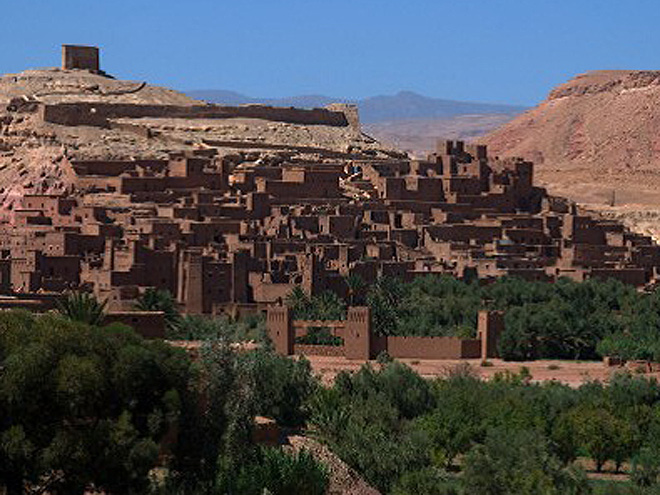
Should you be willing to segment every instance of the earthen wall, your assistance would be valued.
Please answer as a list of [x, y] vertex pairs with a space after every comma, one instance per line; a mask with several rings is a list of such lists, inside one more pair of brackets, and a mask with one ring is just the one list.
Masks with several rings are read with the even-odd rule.
[[91, 103], [74, 103], [42, 104], [39, 110], [42, 120], [49, 123], [72, 126], [84, 125], [93, 126], [109, 127], [109, 120], [119, 118], [204, 118], [208, 119], [251, 118], [305, 125], [323, 125], [339, 127], [347, 127], [349, 123], [344, 113], [325, 109], [306, 109], [275, 107], [256, 105], [240, 106], [236, 107], [213, 105], [186, 106]]

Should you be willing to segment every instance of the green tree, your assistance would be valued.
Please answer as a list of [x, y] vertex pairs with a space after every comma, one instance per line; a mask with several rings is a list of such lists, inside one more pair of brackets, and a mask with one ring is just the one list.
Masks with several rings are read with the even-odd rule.
[[403, 293], [403, 289], [401, 283], [397, 280], [392, 278], [384, 277], [378, 279], [375, 284], [371, 287], [367, 295], [367, 303], [372, 312], [373, 327], [376, 334], [381, 335], [393, 335], [397, 333], [398, 323], [398, 305]]
[[285, 301], [286, 304], [291, 310], [295, 319], [306, 319], [309, 312], [311, 303], [309, 298], [300, 285], [296, 285], [287, 295]]
[[145, 341], [128, 328], [118, 325], [97, 328], [53, 314], [28, 315], [0, 314], [0, 355], [2, 359], [0, 378], [0, 458], [0, 474], [11, 493], [21, 493], [25, 481], [42, 485], [44, 490], [76, 494], [93, 485], [110, 493], [123, 493], [144, 488], [148, 482], [147, 473], [154, 467], [161, 440], [176, 424], [180, 415], [181, 397], [187, 388], [190, 364], [184, 353], [158, 341]]
[[477, 493], [487, 495], [550, 495], [589, 494], [590, 490], [585, 477], [579, 472], [561, 467], [560, 461], [550, 453], [547, 441], [540, 432], [521, 430], [506, 430], [496, 429], [489, 432], [484, 444], [475, 446], [465, 457], [463, 483], [466, 493]]
[[630, 453], [628, 449], [630, 444], [629, 431], [629, 426], [606, 409], [596, 406], [585, 405], [574, 408], [570, 414], [576, 436], [581, 447], [594, 461], [598, 472], [602, 470], [604, 464], [609, 460], [618, 460], [619, 462], [628, 457]]
[[371, 483], [382, 490], [389, 491], [394, 483], [405, 473], [426, 467], [429, 462], [429, 446], [427, 438], [420, 429], [411, 427], [408, 420], [428, 411], [434, 406], [429, 384], [410, 369], [396, 362], [389, 362], [380, 371], [365, 365], [356, 374], [340, 373], [331, 389], [317, 391], [310, 402], [311, 423], [315, 434], [328, 443], [333, 451], [362, 474]]
[[432, 445], [431, 455], [434, 463], [443, 468], [451, 468], [456, 457], [460, 454], [466, 453], [474, 443], [481, 438], [483, 429], [482, 420], [479, 414], [479, 408], [469, 401], [463, 401], [455, 395], [448, 400], [442, 401], [432, 413], [420, 418], [418, 426], [428, 437]]
[[351, 306], [362, 305], [365, 301], [365, 297], [367, 289], [367, 284], [361, 276], [357, 274], [351, 274], [344, 278], [347, 287], [348, 297], [348, 304]]
[[299, 426], [303, 424], [307, 415], [306, 404], [319, 384], [313, 376], [310, 363], [305, 358], [293, 359], [279, 355], [269, 350], [259, 349], [239, 355], [237, 363], [240, 379], [252, 385], [255, 408], [254, 413], [276, 419], [280, 424], [288, 426]]
[[653, 443], [642, 448], [632, 459], [631, 474], [631, 479], [637, 486], [644, 487], [652, 487], [660, 484], [660, 449], [657, 444]]

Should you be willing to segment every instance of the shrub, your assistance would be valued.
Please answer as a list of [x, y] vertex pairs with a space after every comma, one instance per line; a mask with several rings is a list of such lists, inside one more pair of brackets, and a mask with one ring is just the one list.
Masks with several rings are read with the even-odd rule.
[[550, 453], [547, 441], [540, 432], [520, 430], [505, 430], [497, 429], [489, 432], [484, 444], [475, 446], [468, 454], [465, 459], [463, 482], [466, 493], [477, 493], [489, 495], [548, 495], [587, 494], [591, 491], [585, 477], [582, 473], [561, 467], [561, 462]]
[[105, 312], [106, 302], [99, 302], [93, 295], [83, 292], [72, 292], [57, 301], [57, 306], [59, 313], [71, 320], [90, 325], [101, 325], [105, 317]]
[[295, 342], [301, 344], [319, 345], [338, 346], [344, 345], [344, 341], [342, 337], [332, 335], [327, 327], [309, 327], [306, 335], [298, 337], [296, 337]]
[[322, 495], [326, 493], [329, 481], [327, 469], [313, 458], [311, 454], [305, 451], [289, 454], [278, 448], [266, 448], [261, 450], [259, 456], [251, 463], [241, 467], [238, 473], [234, 473], [231, 480], [224, 481], [223, 484], [233, 486], [233, 490], [225, 490], [230, 493], [239, 493], [243, 495], [261, 495], [266, 492], [275, 495]]
[[458, 495], [459, 493], [456, 483], [452, 483], [449, 479], [446, 473], [435, 468], [426, 468], [421, 470], [410, 472], [405, 474], [397, 481], [392, 490], [392, 495], [416, 495], [420, 494], [429, 495]]
[[246, 353], [240, 354], [238, 358], [239, 375], [241, 380], [251, 385], [255, 406], [255, 413], [276, 419], [279, 424], [287, 426], [298, 426], [303, 424], [307, 415], [306, 404], [318, 385], [312, 374], [310, 363], [305, 358], [293, 359], [279, 355], [271, 351], [263, 349], [258, 349]]

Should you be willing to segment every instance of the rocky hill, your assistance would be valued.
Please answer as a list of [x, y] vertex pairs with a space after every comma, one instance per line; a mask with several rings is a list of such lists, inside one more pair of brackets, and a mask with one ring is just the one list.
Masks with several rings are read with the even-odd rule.
[[501, 156], [522, 156], [535, 162], [538, 182], [548, 188], [550, 192], [568, 197], [592, 209], [623, 217], [633, 223], [642, 224], [633, 218], [639, 210], [644, 211], [644, 231], [658, 235], [658, 219], [653, 212], [660, 206], [660, 99], [660, 71], [596, 71], [580, 75], [551, 91], [544, 102], [494, 131], [484, 139], [492, 152]]

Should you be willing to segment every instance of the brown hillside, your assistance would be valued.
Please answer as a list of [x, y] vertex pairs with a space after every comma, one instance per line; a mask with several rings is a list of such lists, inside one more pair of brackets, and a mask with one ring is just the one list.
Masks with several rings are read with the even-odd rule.
[[[568, 197], [597, 210], [604, 210], [635, 222], [636, 212], [660, 207], [660, 71], [596, 71], [580, 75], [553, 90], [541, 104], [491, 133], [484, 139], [493, 153], [502, 156], [521, 156], [535, 161], [538, 181], [553, 193]], [[657, 221], [657, 211], [650, 220], [646, 214], [644, 219], [652, 232], [658, 229], [652, 225]], [[641, 229], [650, 231], [647, 225]]]

